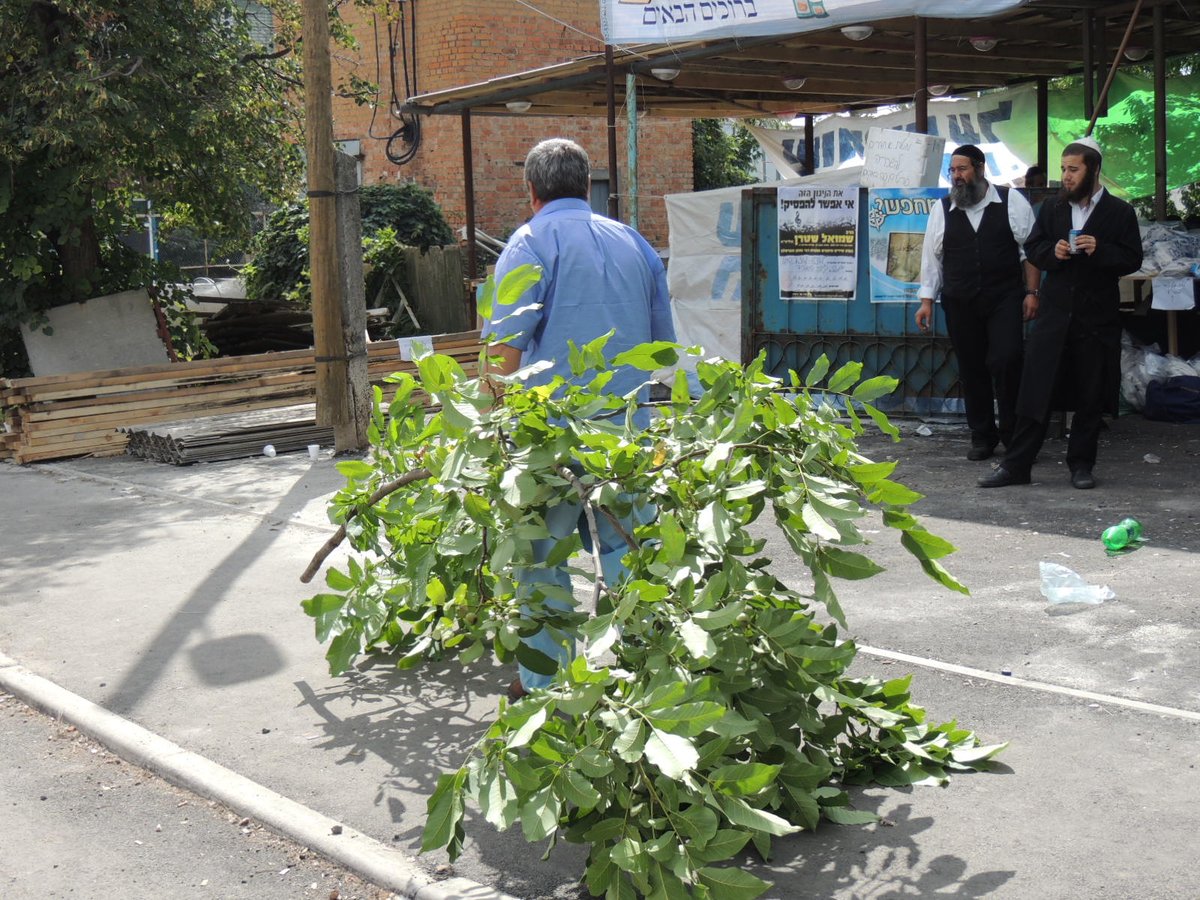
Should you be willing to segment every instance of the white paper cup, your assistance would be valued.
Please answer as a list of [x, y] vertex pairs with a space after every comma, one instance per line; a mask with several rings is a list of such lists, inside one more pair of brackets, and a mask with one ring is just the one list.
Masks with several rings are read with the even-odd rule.
[[310, 459], [314, 461], [318, 459], [320, 450], [320, 444], [308, 444], [307, 448]]
[[266, 444], [263, 449], [263, 455], [267, 457], [276, 457], [276, 451], [275, 447], [271, 444]]

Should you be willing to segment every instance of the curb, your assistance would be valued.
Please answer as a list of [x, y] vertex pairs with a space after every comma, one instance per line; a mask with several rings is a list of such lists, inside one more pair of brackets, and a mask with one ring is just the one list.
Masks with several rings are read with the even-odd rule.
[[[77, 728], [128, 762], [155, 773], [175, 785], [210, 800], [218, 801], [238, 814], [260, 821], [278, 834], [311, 849], [367, 881], [409, 900], [515, 900], [483, 885], [462, 877], [437, 881], [424, 872], [407, 855], [173, 743], [37, 675], [0, 652], [0, 687], [24, 702]], [[333, 834], [334, 825], [341, 833]]]

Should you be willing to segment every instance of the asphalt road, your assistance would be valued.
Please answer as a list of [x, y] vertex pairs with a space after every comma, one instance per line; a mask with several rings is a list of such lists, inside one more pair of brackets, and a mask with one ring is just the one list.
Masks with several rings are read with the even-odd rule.
[[392, 894], [369, 885], [311, 852], [216, 804], [182, 790], [117, 757], [73, 728], [39, 713], [9, 695], [0, 693], [0, 805], [0, 895], [7, 900], [44, 900], [48, 898], [84, 898], [88, 900], [170, 900], [174, 898], [253, 898], [257, 900], [384, 900]]

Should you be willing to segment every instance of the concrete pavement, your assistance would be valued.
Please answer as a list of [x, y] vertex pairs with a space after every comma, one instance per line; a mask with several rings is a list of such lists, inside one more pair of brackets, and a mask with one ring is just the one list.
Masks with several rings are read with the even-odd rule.
[[[974, 592], [964, 599], [928, 581], [882, 528], [871, 536], [887, 574], [838, 586], [854, 637], [867, 646], [856, 666], [885, 676], [914, 671], [914, 697], [937, 719], [956, 718], [988, 741], [1010, 740], [1002, 773], [958, 778], [947, 789], [866, 789], [856, 801], [888, 821], [868, 828], [828, 828], [782, 841], [770, 863], [744, 860], [776, 883], [777, 897], [1080, 897], [1195, 898], [1200, 886], [1189, 859], [1200, 820], [1200, 681], [1200, 613], [1196, 602], [1200, 530], [1200, 431], [1118, 419], [1101, 450], [1099, 490], [1081, 493], [1067, 486], [1059, 442], [1048, 442], [1032, 486], [982, 492], [972, 486], [987, 464], [965, 462], [962, 431], [946, 427], [923, 439], [905, 422], [905, 442], [865, 441], [867, 454], [901, 461], [897, 477], [928, 496], [915, 510], [961, 550], [947, 564]], [[330, 459], [292, 455], [181, 468], [116, 457], [23, 468], [0, 465], [1, 552], [0, 605], [0, 687], [20, 677], [42, 679], [81, 699], [79, 716], [127, 722], [231, 779], [233, 800], [262, 793], [313, 812], [320, 831], [341, 823], [346, 839], [321, 852], [369, 842], [395, 870], [368, 879], [397, 890], [441, 889], [483, 899], [486, 888], [525, 898], [580, 896], [581, 848], [560, 845], [547, 862], [516, 833], [497, 834], [476, 815], [468, 821], [468, 844], [450, 885], [435, 876], [440, 855], [415, 859], [427, 799], [440, 772], [456, 767], [482, 732], [510, 675], [486, 664], [399, 672], [380, 662], [332, 679], [299, 602], [320, 588], [299, 584], [298, 575], [330, 532], [324, 502], [342, 483]], [[1057, 561], [1117, 591], [1117, 600], [1083, 610], [1048, 608], [1038, 593], [1037, 560]], [[1142, 519], [1150, 542], [1134, 553], [1108, 558], [1097, 539], [1101, 527], [1130, 513]], [[783, 577], [802, 585], [805, 575], [779, 543], [773, 546]]]

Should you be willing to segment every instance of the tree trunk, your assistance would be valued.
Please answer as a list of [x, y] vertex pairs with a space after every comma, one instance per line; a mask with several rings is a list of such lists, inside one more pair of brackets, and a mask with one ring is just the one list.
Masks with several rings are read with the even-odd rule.
[[63, 294], [51, 305], [63, 305], [88, 299], [92, 294], [93, 286], [100, 269], [100, 248], [94, 218], [89, 213], [77, 223], [78, 232], [75, 236], [64, 238], [57, 234], [50, 235], [57, 247], [62, 268], [63, 282]]

